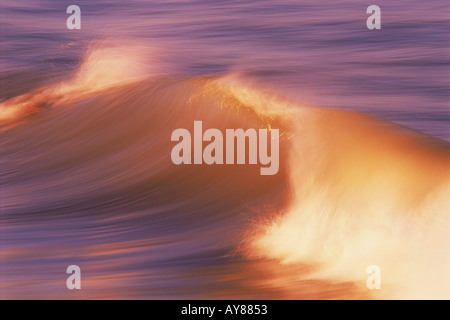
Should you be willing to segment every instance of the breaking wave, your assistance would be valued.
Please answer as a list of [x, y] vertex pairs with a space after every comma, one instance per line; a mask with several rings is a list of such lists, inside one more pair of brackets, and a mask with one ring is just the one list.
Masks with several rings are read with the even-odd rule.
[[[83, 297], [218, 298], [450, 298], [450, 284], [446, 273], [450, 267], [448, 230], [450, 213], [450, 149], [447, 143], [366, 115], [309, 107], [276, 95], [238, 75], [187, 77], [173, 77], [149, 63], [146, 48], [92, 47], [77, 70], [67, 79], [47, 84], [2, 102], [0, 106], [2, 203], [0, 227], [2, 231], [0, 297], [65, 296], [52, 276], [60, 266], [80, 261], [87, 279]], [[202, 120], [205, 128], [280, 128], [280, 172], [275, 176], [259, 176], [259, 165], [173, 165], [170, 159], [172, 131], [178, 128], [193, 129], [193, 120]], [[369, 291], [366, 286], [367, 268], [370, 264], [381, 267], [382, 290]], [[39, 285], [43, 280], [51, 290], [45, 291]], [[29, 270], [46, 265], [37, 274]]]

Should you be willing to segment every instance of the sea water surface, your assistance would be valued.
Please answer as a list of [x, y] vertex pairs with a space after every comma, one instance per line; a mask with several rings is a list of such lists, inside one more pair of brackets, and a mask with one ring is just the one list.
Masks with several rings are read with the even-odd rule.
[[[172, 298], [450, 298], [450, 284], [446, 274], [450, 265], [449, 208], [450, 154], [449, 49], [450, 5], [444, 1], [378, 1], [382, 19], [380, 31], [366, 28], [368, 2], [360, 1], [89, 1], [4, 1], [0, 5], [0, 155], [1, 198], [0, 225], [0, 298], [138, 298], [149, 299]], [[259, 165], [175, 166], [170, 159], [172, 131], [179, 128], [193, 129], [193, 120], [202, 120], [205, 128], [280, 128], [280, 172], [273, 176], [259, 176]], [[68, 265], [79, 265], [82, 271], [82, 290], [70, 291], [66, 287]], [[382, 269], [383, 290], [368, 290], [366, 268], [374, 264]], [[81, 7], [81, 30], [66, 29], [67, 7], [73, 3]]]

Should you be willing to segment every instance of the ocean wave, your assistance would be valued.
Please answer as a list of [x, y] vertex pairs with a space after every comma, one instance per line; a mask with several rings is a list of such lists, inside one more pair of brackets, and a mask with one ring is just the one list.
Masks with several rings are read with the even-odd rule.
[[[302, 298], [313, 290], [318, 297], [367, 297], [366, 268], [370, 265], [380, 265], [384, 289], [377, 298], [449, 298], [450, 283], [443, 281], [450, 264], [448, 252], [450, 245], [447, 229], [449, 218], [450, 149], [447, 143], [369, 116], [348, 112], [309, 107], [279, 96], [239, 75], [188, 77], [172, 77], [158, 71], [147, 71], [143, 50], [133, 50], [138, 56], [126, 56], [122, 48], [92, 48], [70, 79], [44, 85], [0, 104], [2, 202], [0, 227], [7, 241], [2, 244], [2, 261], [9, 267], [25, 258], [30, 246], [23, 248], [13, 235], [13, 230], [29, 240], [42, 237], [42, 246], [54, 248], [54, 253], [45, 253], [44, 260], [51, 264], [62, 256], [63, 245], [50, 245], [52, 241], [66, 239], [64, 244], [74, 250], [77, 259], [85, 261], [92, 273], [91, 286], [104, 286], [104, 274], [94, 272], [110, 263], [117, 266], [108, 274], [122, 287], [148, 272], [158, 275], [163, 296], [178, 296], [175, 282], [186, 281], [186, 275], [206, 283], [198, 296]], [[280, 173], [269, 177], [259, 175], [259, 165], [175, 165], [170, 161], [171, 133], [178, 128], [191, 129], [195, 120], [202, 120], [205, 128], [280, 128]], [[10, 272], [0, 282], [6, 296], [14, 296], [20, 273]], [[144, 286], [139, 289], [149, 296], [159, 294]], [[117, 296], [134, 296], [129, 289], [116, 292]], [[226, 279], [236, 279], [234, 286], [225, 288]], [[45, 227], [30, 233], [35, 226]], [[191, 273], [200, 268], [204, 273]], [[37, 291], [29, 290], [32, 297]]]

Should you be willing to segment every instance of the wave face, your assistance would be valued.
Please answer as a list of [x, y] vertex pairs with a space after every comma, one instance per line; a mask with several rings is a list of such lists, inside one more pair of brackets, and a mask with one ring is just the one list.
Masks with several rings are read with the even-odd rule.
[[[356, 113], [308, 107], [280, 97], [235, 74], [213, 77], [170, 77], [154, 70], [142, 72], [140, 55], [124, 57], [120, 48], [93, 48], [78, 69], [64, 79], [37, 85], [25, 93], [8, 99], [0, 105], [1, 131], [1, 265], [0, 298], [409, 298], [450, 298], [450, 284], [448, 279], [450, 239], [448, 235], [449, 215], [450, 149], [447, 143], [383, 121]], [[178, 128], [186, 128], [192, 132], [194, 120], [202, 120], [204, 128], [280, 128], [280, 172], [274, 176], [260, 176], [259, 165], [174, 165], [171, 161], [171, 133]], [[81, 266], [83, 290], [73, 293], [65, 288], [64, 270], [72, 263]], [[382, 273], [382, 290], [368, 291], [366, 268], [378, 264]]]

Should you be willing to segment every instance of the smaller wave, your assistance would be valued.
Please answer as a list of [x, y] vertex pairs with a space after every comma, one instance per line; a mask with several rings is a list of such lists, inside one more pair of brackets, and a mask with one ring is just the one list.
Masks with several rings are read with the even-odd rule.
[[137, 43], [127, 42], [117, 46], [117, 42], [109, 42], [103, 41], [90, 44], [79, 66], [70, 79], [54, 84], [50, 84], [0, 103], [0, 126], [9, 125], [43, 109], [51, 106], [55, 106], [80, 100], [91, 94], [101, 92], [112, 88], [134, 83], [153, 76], [164, 74], [156, 62], [157, 54], [155, 50]]

